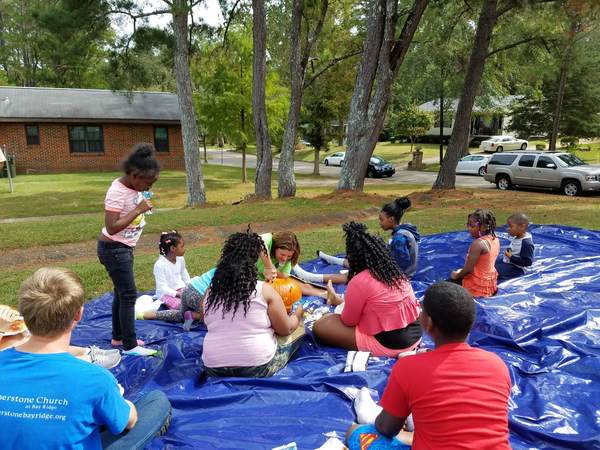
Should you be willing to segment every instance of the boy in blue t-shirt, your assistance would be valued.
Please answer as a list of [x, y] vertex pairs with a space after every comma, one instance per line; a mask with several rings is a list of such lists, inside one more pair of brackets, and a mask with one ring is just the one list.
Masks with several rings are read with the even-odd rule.
[[[38, 270], [21, 285], [19, 309], [32, 336], [26, 343], [0, 353], [0, 434], [3, 448], [43, 449], [101, 449], [119, 441], [127, 446], [139, 438], [139, 442], [149, 441], [164, 424], [171, 408], [164, 409], [164, 402], [169, 403], [163, 393], [150, 393], [136, 403], [146, 402], [149, 396], [154, 407], [166, 411], [157, 429], [149, 431], [154, 424], [142, 422], [142, 411], [138, 422], [138, 408], [122, 397], [116, 379], [108, 370], [81, 360], [68, 353], [70, 339], [73, 330], [82, 316], [85, 296], [82, 284], [78, 276], [70, 270], [57, 268], [43, 268]], [[121, 436], [101, 436], [100, 427], [105, 427], [114, 435], [130, 430]], [[140, 437], [139, 432], [149, 436]]]
[[506, 280], [524, 275], [528, 267], [533, 264], [534, 250], [534, 246], [531, 234], [527, 231], [530, 222], [527, 216], [522, 213], [514, 213], [507, 220], [508, 232], [511, 236], [511, 242], [501, 258], [496, 261], [496, 269], [498, 272], [498, 283]]

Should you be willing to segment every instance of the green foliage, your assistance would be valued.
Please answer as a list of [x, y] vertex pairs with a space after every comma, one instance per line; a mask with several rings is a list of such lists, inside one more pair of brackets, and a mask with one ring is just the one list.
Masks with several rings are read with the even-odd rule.
[[106, 63], [106, 49], [110, 41], [110, 24], [106, 14], [108, 7], [107, 2], [102, 0], [81, 2], [76, 0], [57, 0], [53, 1], [35, 0], [22, 1], [18, 0], [4, 0], [0, 5], [0, 63], [10, 84], [26, 86], [81, 87], [106, 87], [106, 83], [101, 76], [102, 70]]
[[395, 137], [401, 136], [405, 136], [409, 138], [411, 142], [411, 152], [412, 150], [412, 145], [417, 137], [424, 135], [433, 125], [434, 121], [432, 113], [420, 110], [417, 105], [412, 104], [405, 107], [393, 111], [388, 117], [389, 127]]

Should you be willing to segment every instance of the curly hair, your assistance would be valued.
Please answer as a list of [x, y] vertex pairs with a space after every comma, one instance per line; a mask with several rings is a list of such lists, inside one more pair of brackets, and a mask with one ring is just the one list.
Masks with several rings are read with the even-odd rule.
[[159, 251], [160, 255], [167, 256], [170, 252], [172, 248], [177, 246], [183, 239], [180, 233], [175, 230], [170, 230], [172, 231], [162, 232], [159, 241]]
[[381, 237], [368, 233], [366, 225], [352, 221], [343, 225], [343, 229], [346, 237], [346, 255], [349, 265], [349, 279], [363, 270], [368, 270], [374, 278], [392, 288], [399, 288], [401, 283], [405, 278], [404, 274], [395, 262], [390, 252], [388, 247]]
[[233, 311], [234, 316], [240, 305], [243, 305], [245, 317], [250, 303], [250, 299], [255, 292], [258, 273], [256, 263], [261, 253], [266, 251], [262, 238], [249, 230], [243, 233], [239, 232], [229, 236], [225, 243], [213, 278], [211, 282], [208, 295], [206, 299], [206, 310], [216, 310], [221, 309], [224, 317], [226, 312]]
[[467, 220], [472, 219], [478, 222], [480, 226], [482, 226], [487, 230], [483, 235], [488, 234], [492, 236], [492, 237], [496, 237], [495, 231], [496, 225], [496, 219], [494, 215], [490, 210], [478, 208], [473, 213], [469, 214]]
[[291, 258], [291, 265], [294, 266], [298, 263], [298, 260], [301, 252], [300, 245], [296, 236], [293, 232], [284, 232], [279, 232], [273, 233], [272, 238], [272, 245], [270, 257], [275, 258], [275, 251], [278, 249], [282, 249], [294, 252]]

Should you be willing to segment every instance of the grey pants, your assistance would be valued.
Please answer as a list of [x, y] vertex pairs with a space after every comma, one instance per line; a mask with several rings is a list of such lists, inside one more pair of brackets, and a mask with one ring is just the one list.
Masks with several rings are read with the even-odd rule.
[[200, 302], [203, 296], [189, 283], [183, 290], [181, 294], [181, 304], [179, 310], [160, 310], [156, 312], [156, 319], [171, 322], [184, 322], [184, 312], [189, 311], [200, 312]]

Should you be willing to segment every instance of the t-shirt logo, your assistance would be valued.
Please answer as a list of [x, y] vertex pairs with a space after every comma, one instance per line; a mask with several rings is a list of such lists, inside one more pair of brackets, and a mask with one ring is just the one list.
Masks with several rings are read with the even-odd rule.
[[371, 444], [377, 440], [378, 436], [377, 434], [373, 433], [362, 433], [359, 435], [359, 439], [360, 449], [363, 450], [367, 450], [370, 446]]

